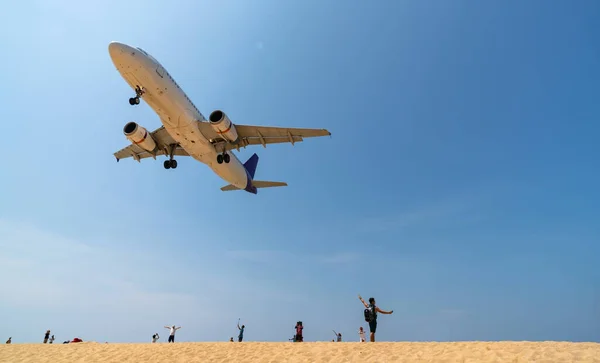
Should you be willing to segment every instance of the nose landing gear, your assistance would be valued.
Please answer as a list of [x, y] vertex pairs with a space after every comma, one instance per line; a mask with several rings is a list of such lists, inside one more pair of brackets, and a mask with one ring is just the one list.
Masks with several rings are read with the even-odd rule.
[[134, 105], [138, 105], [140, 102], [140, 97], [144, 96], [145, 90], [143, 87], [137, 86], [136, 85], [135, 93], [136, 91], [136, 96], [129, 99], [129, 104], [133, 106]]

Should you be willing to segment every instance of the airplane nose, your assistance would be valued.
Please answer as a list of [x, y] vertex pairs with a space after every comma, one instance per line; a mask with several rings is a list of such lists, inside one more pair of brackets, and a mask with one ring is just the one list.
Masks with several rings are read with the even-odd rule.
[[125, 48], [126, 48], [125, 44], [119, 42], [113, 41], [114, 42], [110, 42], [108, 47], [109, 53], [112, 58], [119, 56], [125, 52]]

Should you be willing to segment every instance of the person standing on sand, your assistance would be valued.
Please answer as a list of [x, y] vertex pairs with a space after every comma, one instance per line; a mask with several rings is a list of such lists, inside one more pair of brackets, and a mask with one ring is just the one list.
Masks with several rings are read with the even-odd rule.
[[360, 342], [364, 342], [366, 341], [365, 336], [365, 330], [364, 332], [362, 325], [359, 329], [359, 332]]
[[11, 344], [12, 342], [12, 337], [8, 337], [10, 338], [6, 341], [6, 344]]
[[44, 337], [43, 343], [46, 344], [48, 341], [50, 334], [50, 330], [47, 330]]
[[53, 342], [55, 339], [54, 335], [53, 335], [50, 337], [49, 344], [53, 344]]
[[369, 322], [370, 334], [370, 341], [375, 343], [375, 334], [377, 326], [377, 312], [384, 314], [392, 314], [393, 310], [388, 312], [383, 310], [379, 309], [376, 305], [375, 299], [373, 297], [369, 298], [369, 305], [364, 301], [360, 295], [358, 295], [360, 300], [366, 308], [371, 310], [372, 317]]
[[298, 321], [295, 327], [296, 331], [295, 340], [295, 342], [303, 342], [303, 326], [301, 321]]
[[158, 333], [155, 333], [152, 337], [152, 343], [156, 343], [158, 340], [160, 338]]
[[238, 342], [242, 342], [243, 341], [243, 337], [245, 326], [246, 325], [239, 326], [239, 322], [238, 321], [237, 328], [239, 329]]
[[179, 329], [181, 329], [181, 327], [175, 327], [175, 325], [171, 326], [173, 327], [165, 326], [165, 328], [170, 329], [170, 335], [168, 339], [168, 342], [171, 343], [171, 342], [174, 343], [175, 336], [175, 332]]

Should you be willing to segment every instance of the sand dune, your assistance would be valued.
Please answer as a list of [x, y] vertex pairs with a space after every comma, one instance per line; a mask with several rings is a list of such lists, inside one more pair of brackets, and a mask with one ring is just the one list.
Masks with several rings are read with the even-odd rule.
[[31, 363], [112, 362], [357, 362], [512, 362], [600, 362], [600, 343], [540, 342], [467, 342], [445, 343], [334, 343], [330, 342], [324, 343], [240, 343], [220, 342], [218, 343], [179, 343], [171, 344], [163, 343], [151, 344], [97, 343], [55, 344], [51, 345], [37, 344], [16, 344], [0, 346], [0, 362], [21, 363]]

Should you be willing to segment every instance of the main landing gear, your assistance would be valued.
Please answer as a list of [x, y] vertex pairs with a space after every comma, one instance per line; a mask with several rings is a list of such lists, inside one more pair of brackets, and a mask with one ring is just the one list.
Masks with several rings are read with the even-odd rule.
[[145, 90], [139, 86], [136, 86], [135, 93], [136, 91], [136, 96], [129, 99], [129, 104], [133, 106], [134, 105], [139, 105], [140, 101], [140, 97], [145, 93]]
[[164, 161], [164, 168], [167, 169], [176, 169], [177, 167], [177, 161], [173, 159], [173, 155], [175, 150], [176, 145], [169, 145], [168, 150], [169, 159]]
[[176, 169], [177, 167], [177, 161], [175, 160], [165, 160], [164, 163], [164, 168], [167, 169]]
[[217, 155], [217, 162], [218, 164], [222, 164], [223, 162], [228, 163], [230, 162], [230, 155], [224, 152], [225, 153]]

